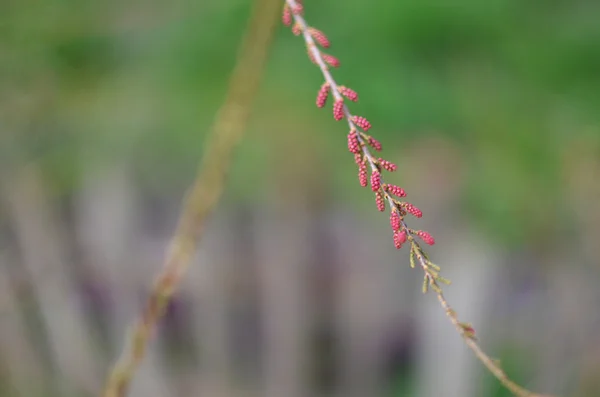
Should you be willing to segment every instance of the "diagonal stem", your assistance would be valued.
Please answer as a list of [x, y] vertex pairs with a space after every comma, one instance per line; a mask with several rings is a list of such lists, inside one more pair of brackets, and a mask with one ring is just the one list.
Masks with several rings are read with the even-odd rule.
[[[437, 280], [442, 280], [432, 268], [433, 266], [414, 238], [413, 233], [406, 223], [404, 219], [401, 219], [401, 227], [406, 233], [410, 243], [424, 272], [425, 282], [424, 287], [430, 286], [435, 292], [441, 305], [448, 317], [468, 346], [483, 364], [505, 387], [518, 397], [551, 397], [532, 392], [522, 387], [510, 379], [498, 364], [484, 352], [472, 336], [467, 333], [463, 325], [459, 320], [456, 313], [447, 302]], [[321, 71], [324, 78], [331, 88], [331, 92], [337, 102], [344, 99], [339, 91], [338, 86], [327, 65], [309, 30], [309, 26], [301, 13], [293, 13], [294, 20], [300, 30], [308, 48], [309, 54]], [[357, 135], [362, 152], [372, 171], [380, 170], [366, 143], [359, 133]], [[351, 130], [358, 130], [357, 126], [352, 120], [352, 115], [345, 103], [342, 110]], [[392, 209], [397, 207], [393, 197], [384, 190], [382, 194]], [[292, 10], [298, 9], [300, 5], [297, 0], [284, 0]]]
[[441, 289], [435, 280], [435, 276], [431, 274], [430, 266], [424, 257], [420, 248], [414, 242], [415, 246], [411, 247], [415, 250], [418, 261], [424, 272], [426, 277], [429, 281], [437, 286], [437, 288], [433, 288], [440, 304], [445, 311], [449, 319], [463, 339], [466, 345], [473, 351], [476, 356], [489, 371], [509, 390], [515, 395], [519, 397], [552, 397], [548, 395], [543, 395], [527, 390], [510, 379], [503, 369], [490, 357], [484, 352], [476, 341], [466, 333], [464, 328], [457, 316], [456, 311], [452, 309], [445, 297]]
[[206, 217], [212, 212], [222, 194], [234, 149], [241, 139], [247, 123], [253, 101], [256, 95], [272, 41], [280, 4], [279, 0], [256, 0], [248, 28], [238, 55], [238, 60], [231, 77], [229, 91], [212, 128], [197, 178], [185, 199], [177, 228], [165, 258], [163, 269], [158, 276], [142, 313], [133, 326], [122, 352], [106, 381], [103, 397], [121, 397], [126, 395], [135, 371], [144, 357], [150, 337], [187, 268], [203, 232]]

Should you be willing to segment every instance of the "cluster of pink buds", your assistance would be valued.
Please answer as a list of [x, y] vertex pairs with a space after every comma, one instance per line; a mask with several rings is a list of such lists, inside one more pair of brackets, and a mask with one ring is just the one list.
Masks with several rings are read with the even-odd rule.
[[393, 172], [397, 170], [396, 164], [382, 158], [372, 156], [370, 149], [378, 152], [382, 150], [381, 142], [366, 133], [371, 129], [371, 123], [363, 116], [351, 115], [345, 103], [346, 99], [354, 102], [358, 102], [358, 95], [356, 91], [344, 85], [337, 85], [330, 73], [328, 67], [339, 67], [340, 61], [332, 55], [322, 52], [320, 48], [329, 48], [331, 44], [327, 36], [320, 30], [307, 25], [302, 17], [303, 7], [301, 0], [295, 0], [284, 3], [282, 19], [284, 24], [291, 27], [293, 33], [298, 36], [305, 35], [309, 59], [321, 68], [325, 79], [317, 93], [316, 102], [317, 107], [322, 108], [326, 106], [328, 99], [332, 97], [332, 109], [333, 117], [337, 122], [346, 119], [350, 128], [347, 138], [348, 149], [354, 156], [358, 169], [358, 177], [360, 185], [364, 187], [370, 186], [375, 196], [376, 206], [379, 211], [385, 211], [387, 202], [390, 206], [390, 222], [393, 232], [393, 241], [396, 248], [400, 249], [405, 242], [410, 241], [414, 243], [413, 236], [417, 236], [427, 244], [434, 244], [434, 239], [426, 232], [409, 229], [403, 218], [408, 214], [418, 218], [422, 217], [422, 211], [412, 204], [399, 199], [406, 197], [406, 192], [399, 186], [383, 183], [382, 171]]
[[371, 150], [378, 152], [382, 150], [381, 143], [367, 133], [371, 128], [371, 123], [364, 117], [351, 114], [345, 103], [346, 98], [353, 102], [358, 102], [358, 94], [352, 89], [336, 83], [328, 67], [340, 67], [340, 61], [332, 55], [322, 52], [320, 48], [329, 48], [331, 43], [323, 32], [308, 25], [302, 15], [303, 9], [302, 0], [285, 0], [282, 18], [284, 24], [291, 27], [292, 32], [296, 35], [305, 37], [309, 59], [319, 67], [325, 80], [318, 92], [316, 100], [317, 107], [322, 108], [326, 106], [328, 98], [332, 96], [333, 117], [337, 122], [346, 119], [349, 127], [347, 138], [348, 151], [353, 154], [355, 163], [358, 167], [358, 179], [362, 187], [370, 186], [375, 196], [376, 208], [383, 213], [389, 204], [390, 212], [390, 225], [393, 235], [393, 244], [399, 250], [407, 241], [410, 246], [410, 265], [414, 268], [418, 262], [424, 273], [423, 284], [423, 292], [427, 292], [430, 287], [437, 293], [438, 299], [452, 322], [477, 356], [503, 384], [517, 396], [541, 396], [524, 389], [506, 377], [504, 373], [479, 347], [476, 343], [475, 331], [470, 323], [461, 323], [443, 295], [440, 283], [449, 285], [450, 281], [440, 276], [440, 268], [429, 260], [428, 256], [417, 242], [417, 238], [429, 245], [435, 244], [434, 238], [426, 231], [410, 229], [404, 219], [408, 214], [417, 218], [422, 217], [422, 211], [411, 203], [400, 200], [407, 196], [405, 190], [401, 187], [384, 182], [383, 172], [395, 172], [397, 168], [396, 164], [382, 158], [372, 156]]

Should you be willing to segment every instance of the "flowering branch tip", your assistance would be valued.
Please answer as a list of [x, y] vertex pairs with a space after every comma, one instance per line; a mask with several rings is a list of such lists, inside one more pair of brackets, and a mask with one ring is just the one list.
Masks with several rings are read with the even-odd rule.
[[286, 0], [283, 11], [282, 21], [287, 27], [292, 24], [291, 17], [295, 22], [292, 28], [293, 33], [304, 37], [310, 61], [319, 67], [325, 81], [318, 92], [316, 101], [317, 107], [321, 108], [325, 106], [329, 96], [333, 96], [333, 116], [336, 121], [347, 120], [349, 127], [347, 138], [348, 151], [354, 155], [354, 161], [358, 168], [359, 184], [363, 187], [371, 186], [371, 190], [374, 194], [378, 211], [385, 212], [388, 203], [390, 210], [389, 220], [393, 235], [393, 243], [396, 249], [400, 249], [408, 242], [410, 246], [409, 258], [411, 268], [420, 267], [423, 272], [422, 292], [434, 291], [440, 304], [450, 320], [462, 337], [467, 345], [492, 374], [508, 389], [518, 397], [542, 397], [523, 388], [509, 379], [499, 365], [483, 352], [476, 342], [475, 331], [471, 324], [460, 322], [455, 312], [450, 306], [443, 295], [441, 284], [450, 285], [450, 281], [440, 275], [440, 267], [431, 262], [427, 254], [418, 243], [416, 237], [428, 245], [435, 245], [435, 240], [428, 232], [409, 228], [404, 217], [408, 214], [420, 219], [423, 214], [421, 210], [411, 203], [397, 200], [406, 196], [405, 190], [396, 185], [385, 183], [381, 174], [383, 170], [393, 172], [397, 170], [397, 165], [380, 157], [376, 158], [371, 154], [371, 149], [378, 152], [382, 150], [382, 143], [366, 133], [371, 129], [371, 123], [364, 117], [351, 114], [345, 103], [346, 99], [353, 102], [358, 102], [358, 93], [346, 86], [337, 84], [328, 67], [340, 67], [340, 61], [335, 57], [321, 51], [318, 47], [329, 48], [331, 43], [322, 31], [308, 25], [302, 15], [302, 2], [298, 0]]

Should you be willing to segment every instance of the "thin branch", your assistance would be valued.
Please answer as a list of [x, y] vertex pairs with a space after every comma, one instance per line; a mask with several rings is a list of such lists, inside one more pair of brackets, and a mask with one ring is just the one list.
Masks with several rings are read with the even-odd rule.
[[283, 13], [283, 22], [288, 25], [295, 21], [292, 30], [294, 34], [303, 36], [310, 60], [319, 67], [325, 81], [317, 98], [317, 106], [323, 107], [330, 91], [334, 98], [334, 118], [338, 121], [345, 117], [350, 130], [348, 137], [350, 151], [355, 154], [355, 159], [359, 167], [359, 178], [362, 186], [367, 186], [366, 171], [363, 167], [367, 164], [371, 170], [371, 186], [376, 195], [377, 206], [380, 211], [385, 211], [385, 201], [390, 206], [391, 212], [390, 222], [394, 231], [394, 242], [398, 250], [406, 240], [410, 243], [410, 252], [411, 266], [415, 267], [415, 256], [424, 273], [423, 291], [427, 292], [429, 288], [434, 290], [441, 305], [448, 317], [468, 346], [488, 370], [509, 390], [518, 397], [551, 397], [532, 392], [520, 386], [510, 379], [495, 360], [489, 357], [477, 343], [474, 330], [470, 324], [461, 322], [443, 295], [440, 283], [449, 284], [449, 281], [440, 276], [440, 268], [431, 262], [414, 237], [419, 237], [429, 244], [433, 244], [435, 240], [427, 233], [409, 228], [404, 217], [408, 213], [420, 218], [422, 212], [411, 204], [400, 201], [393, 196], [405, 197], [404, 191], [396, 186], [385, 184], [381, 175], [382, 168], [393, 172], [397, 166], [373, 156], [368, 146], [379, 152], [381, 144], [365, 133], [371, 126], [364, 118], [352, 115], [344, 101], [344, 96], [354, 101], [359, 98], [353, 90], [351, 95], [342, 95], [347, 93], [347, 88], [337, 84], [328, 67], [339, 67], [339, 61], [330, 55], [322, 53], [315, 41], [325, 48], [329, 47], [329, 41], [323, 33], [308, 25], [303, 15], [303, 6], [300, 0], [286, 0]]
[[176, 231], [165, 259], [163, 268], [155, 283], [141, 315], [136, 322], [127, 338], [127, 343], [107, 379], [103, 393], [103, 397], [120, 397], [125, 396], [133, 376], [145, 354], [149, 339], [188, 266], [204, 229], [205, 220], [217, 203], [222, 193], [234, 148], [242, 138], [253, 101], [256, 95], [273, 37], [279, 5], [279, 0], [256, 0], [248, 28], [242, 43], [236, 66], [231, 77], [229, 90], [226, 99], [219, 112], [209, 138], [197, 178], [184, 201], [183, 208]]

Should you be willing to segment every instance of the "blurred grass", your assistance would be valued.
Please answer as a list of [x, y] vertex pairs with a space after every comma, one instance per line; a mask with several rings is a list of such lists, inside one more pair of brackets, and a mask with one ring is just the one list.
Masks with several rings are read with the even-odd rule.
[[[600, 3], [593, 1], [458, 0], [450, 3], [431, 0], [382, 1], [378, 2], [329, 0], [307, 5], [307, 18], [332, 38], [332, 52], [343, 61], [336, 75], [339, 81], [356, 89], [363, 99], [352, 109], [373, 121], [375, 134], [392, 153], [433, 133], [458, 143], [470, 171], [462, 209], [505, 241], [517, 244], [528, 238], [550, 239], [556, 230], [552, 215], [560, 210], [560, 156], [565, 145], [589, 132], [599, 135], [600, 71]], [[206, 131], [223, 96], [226, 80], [233, 66], [235, 50], [249, 11], [249, 1], [202, 2], [183, 0], [166, 3], [155, 1], [104, 2], [55, 0], [44, 3], [11, 0], [2, 4], [0, 21], [2, 56], [0, 111], [6, 124], [2, 147], [3, 161], [11, 163], [36, 158], [65, 194], [77, 183], [83, 152], [87, 160], [109, 162], [125, 155], [134, 163], [142, 182], [159, 187], [182, 186], [192, 177]], [[231, 199], [261, 198], [272, 134], [309, 129], [319, 151], [319, 161], [333, 164], [331, 178], [347, 200], [365, 201], [356, 191], [354, 172], [344, 150], [344, 128], [313, 107], [314, 95], [320, 83], [319, 73], [307, 60], [302, 42], [281, 28], [251, 130], [236, 162]]]

